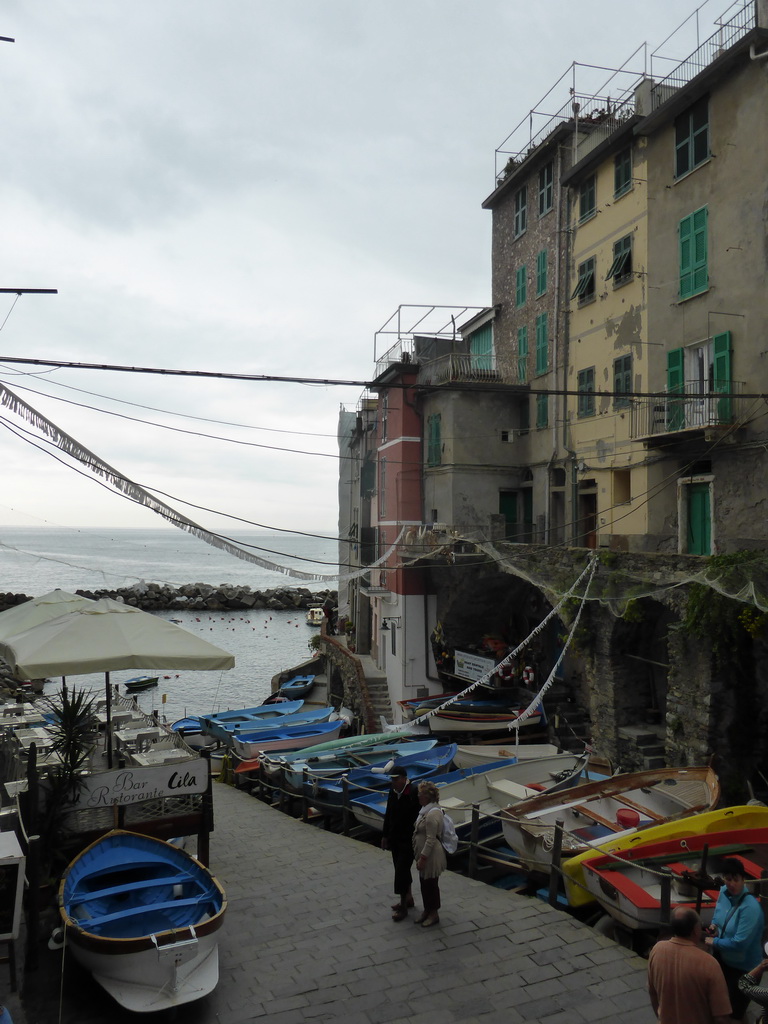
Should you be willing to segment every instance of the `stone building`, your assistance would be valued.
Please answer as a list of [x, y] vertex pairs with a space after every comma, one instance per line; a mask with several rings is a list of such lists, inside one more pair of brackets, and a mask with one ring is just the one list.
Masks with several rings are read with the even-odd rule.
[[[429, 331], [417, 317], [377, 364], [373, 393], [377, 396], [379, 489], [396, 473], [397, 498], [371, 516], [380, 554], [393, 542], [386, 573], [371, 571], [370, 651], [388, 677], [393, 698], [447, 688], [435, 660], [435, 635], [450, 650], [510, 649], [526, 637], [573, 584], [590, 557], [599, 559], [582, 621], [557, 676], [558, 717], [566, 720], [577, 706], [589, 714], [594, 745], [625, 768], [703, 762], [713, 755], [732, 797], [746, 797], [744, 781], [756, 768], [768, 775], [768, 677], [764, 667], [768, 569], [763, 462], [768, 441], [763, 395], [768, 391], [763, 339], [766, 335], [768, 142], [763, 129], [768, 100], [768, 0], [733, 5], [713, 36], [668, 75], [645, 74], [612, 96], [582, 96], [572, 89], [560, 112], [521, 148], [503, 147], [494, 190], [483, 205], [493, 216], [492, 303], [485, 309], [440, 309], [441, 324]], [[540, 682], [553, 671], [578, 602], [572, 599], [524, 655]], [[400, 410], [399, 435], [382, 435], [381, 420], [396, 401]], [[381, 633], [388, 616], [406, 636], [394, 644]]]

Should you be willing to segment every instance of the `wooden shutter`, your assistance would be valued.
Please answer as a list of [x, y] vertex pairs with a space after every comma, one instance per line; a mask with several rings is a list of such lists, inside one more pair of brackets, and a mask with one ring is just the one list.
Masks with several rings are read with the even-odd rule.
[[[670, 395], [678, 394], [682, 395], [684, 391], [684, 351], [681, 347], [667, 352], [667, 390]], [[670, 398], [667, 404], [667, 430], [680, 430], [684, 426], [685, 418], [684, 399], [677, 400]]]
[[732, 390], [731, 367], [731, 331], [726, 331], [713, 337], [713, 357], [714, 391], [724, 396], [717, 400], [717, 415], [719, 423], [730, 423], [732, 419], [732, 400], [729, 394]]

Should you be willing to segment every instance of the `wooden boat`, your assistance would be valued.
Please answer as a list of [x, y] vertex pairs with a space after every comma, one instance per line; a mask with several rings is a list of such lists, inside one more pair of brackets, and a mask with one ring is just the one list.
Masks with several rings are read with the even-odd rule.
[[754, 805], [737, 805], [698, 814], [689, 817], [669, 821], [634, 832], [622, 833], [607, 839], [597, 847], [591, 846], [583, 852], [569, 857], [562, 864], [564, 889], [569, 905], [575, 907], [586, 905], [594, 901], [593, 895], [586, 887], [583, 865], [585, 860], [595, 856], [597, 852], [604, 854], [628, 850], [645, 843], [656, 843], [677, 838], [685, 838], [692, 834], [716, 833], [728, 830], [738, 830], [758, 828], [768, 828], [768, 807]]
[[279, 691], [280, 695], [290, 700], [305, 697], [315, 685], [315, 674], [308, 674], [306, 675], [298, 675], [294, 677], [280, 686]]
[[722, 883], [723, 862], [727, 858], [736, 858], [743, 864], [745, 879], [759, 880], [768, 862], [768, 827], [690, 835], [653, 843], [641, 843], [630, 849], [607, 855], [594, 854], [583, 862], [586, 885], [599, 904], [618, 922], [629, 929], [658, 929], [662, 923], [662, 883], [664, 875], [670, 878], [670, 909], [682, 907], [698, 908], [702, 921], [706, 926], [711, 921]]
[[328, 721], [336, 715], [334, 708], [330, 705], [322, 708], [310, 709], [303, 709], [293, 714], [270, 718], [244, 716], [237, 721], [219, 722], [205, 717], [201, 719], [202, 732], [211, 736], [228, 746], [232, 746], [234, 736], [240, 733], [259, 731], [274, 728], [284, 728], [288, 726], [295, 726]]
[[356, 792], [389, 788], [391, 767], [403, 767], [412, 781], [420, 781], [447, 772], [456, 749], [456, 744], [448, 744], [421, 752], [405, 753], [405, 749], [383, 764], [354, 768], [332, 779], [314, 774], [304, 784], [304, 791], [315, 804], [326, 807], [331, 806], [341, 808], [344, 802], [345, 790], [350, 796]]
[[[240, 774], [258, 770], [261, 762], [267, 773], [273, 775], [282, 772], [284, 768], [290, 768], [295, 761], [302, 761], [318, 763], [331, 762], [342, 757], [350, 759], [344, 763], [347, 767], [358, 766], [363, 762], [367, 763], [367, 753], [372, 752], [374, 758], [386, 760], [384, 752], [390, 757], [392, 752], [413, 740], [412, 736], [405, 734], [380, 733], [376, 734], [361, 735], [323, 742], [294, 752], [272, 752], [261, 758], [256, 758], [241, 762], [235, 770]], [[435, 738], [425, 738], [422, 742], [424, 750], [431, 749], [440, 742]]]
[[325, 617], [322, 606], [316, 606], [308, 609], [306, 615], [306, 620], [307, 624], [318, 629], [321, 626]]
[[578, 786], [563, 797], [559, 794], [546, 794], [528, 799], [504, 811], [502, 817], [505, 842], [518, 853], [520, 861], [529, 869], [549, 874], [555, 827], [558, 820], [563, 823], [562, 848], [563, 857], [574, 855], [618, 833], [635, 831], [670, 820], [684, 818], [713, 808], [718, 803], [720, 788], [716, 773], [709, 767], [665, 768], [615, 775], [607, 779]]
[[424, 740], [417, 740], [406, 743], [385, 741], [362, 749], [328, 751], [318, 754], [310, 754], [308, 750], [299, 751], [297, 757], [290, 754], [279, 756], [280, 767], [282, 771], [284, 787], [302, 793], [305, 768], [312, 780], [334, 779], [357, 768], [371, 768], [385, 765], [401, 756], [426, 754], [437, 747], [438, 741], [434, 737]]
[[211, 992], [218, 982], [217, 932], [222, 923], [227, 906], [223, 888], [208, 870], [182, 850], [160, 840], [116, 829], [90, 845], [73, 860], [64, 874], [59, 891], [59, 910], [66, 930], [66, 942], [73, 955], [121, 1005], [135, 1012], [154, 1012], [187, 1003]]
[[333, 722], [317, 722], [246, 732], [235, 733], [232, 737], [232, 748], [237, 757], [245, 761], [259, 757], [260, 752], [298, 750], [310, 746], [319, 741], [337, 738], [345, 722], [340, 718]]
[[[501, 836], [502, 830], [500, 811], [508, 806], [512, 800], [521, 800], [541, 792], [569, 788], [576, 785], [587, 765], [588, 754], [562, 754], [543, 758], [519, 761], [513, 758], [450, 772], [433, 779], [440, 791], [440, 805], [452, 816], [459, 839], [466, 841], [470, 839], [473, 805], [477, 805], [480, 815], [480, 832], [478, 838], [485, 842]], [[386, 809], [387, 793], [363, 793], [351, 800], [350, 805], [357, 820], [375, 829], [381, 830]]]
[[502, 745], [492, 744], [458, 745], [454, 762], [458, 768], [470, 768], [477, 765], [484, 765], [496, 760], [506, 760], [513, 757], [519, 760], [528, 760], [554, 756], [561, 752], [556, 745], [547, 743], [516, 743], [515, 738], [511, 737], [510, 741]]
[[158, 685], [159, 676], [138, 676], [125, 681], [125, 689], [129, 692], [138, 692], [143, 691]]
[[[505, 732], [509, 730], [527, 705], [521, 705], [517, 708], [500, 712], [484, 713], [455, 710], [451, 707], [436, 712], [430, 716], [427, 723], [431, 732], [454, 734], [465, 733], [472, 734]], [[525, 721], [520, 728], [541, 727], [545, 721], [543, 709], [540, 705]], [[414, 721], [418, 721], [417, 715]]]

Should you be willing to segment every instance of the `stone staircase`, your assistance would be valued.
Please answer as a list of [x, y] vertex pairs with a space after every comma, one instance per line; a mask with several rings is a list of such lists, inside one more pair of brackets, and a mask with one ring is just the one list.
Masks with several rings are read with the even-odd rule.
[[393, 720], [393, 710], [386, 677], [371, 658], [366, 655], [357, 655], [365, 676], [364, 686], [367, 691], [371, 716], [378, 726], [382, 717], [390, 724]]
[[618, 731], [621, 763], [624, 770], [647, 770], [666, 766], [665, 749], [665, 734], [663, 728], [645, 725], [620, 727]]

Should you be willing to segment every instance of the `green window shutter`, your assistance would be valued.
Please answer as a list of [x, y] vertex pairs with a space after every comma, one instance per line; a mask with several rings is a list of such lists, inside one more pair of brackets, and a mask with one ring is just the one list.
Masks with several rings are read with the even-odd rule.
[[528, 330], [527, 326], [523, 326], [518, 329], [517, 338], [518, 336], [518, 379], [521, 383], [527, 379], [528, 336]]
[[536, 424], [537, 428], [546, 428], [548, 425], [548, 396], [545, 394], [541, 395], [537, 395], [536, 406]]
[[526, 265], [519, 267], [516, 273], [516, 307], [520, 307], [525, 304], [527, 295], [527, 276]]
[[538, 316], [536, 322], [536, 373], [544, 373], [548, 368], [548, 314], [545, 312]]
[[547, 286], [547, 252], [544, 250], [537, 254], [537, 296], [541, 296], [546, 292]]
[[474, 370], [493, 370], [493, 333], [492, 324], [489, 322], [470, 336], [470, 343], [471, 365]]
[[703, 207], [679, 222], [680, 281], [679, 298], [684, 299], [708, 289], [708, 212], [707, 207]]
[[707, 233], [708, 211], [706, 206], [692, 214], [692, 230], [693, 240], [692, 244], [693, 258], [692, 291], [696, 293], [706, 290], [708, 286], [708, 247]]
[[441, 418], [440, 413], [432, 416], [428, 417], [428, 443], [427, 460], [428, 466], [433, 467], [441, 465], [442, 446], [441, 443]]
[[[682, 348], [678, 348], [667, 353], [667, 391], [671, 395], [684, 393], [684, 352]], [[684, 426], [685, 418], [684, 400], [668, 399], [666, 423], [667, 430], [679, 430]]]
[[731, 367], [731, 331], [726, 331], [713, 337], [713, 357], [714, 391], [725, 396], [717, 400], [718, 423], [730, 423], [732, 419], [732, 401], [730, 394], [732, 390]]

